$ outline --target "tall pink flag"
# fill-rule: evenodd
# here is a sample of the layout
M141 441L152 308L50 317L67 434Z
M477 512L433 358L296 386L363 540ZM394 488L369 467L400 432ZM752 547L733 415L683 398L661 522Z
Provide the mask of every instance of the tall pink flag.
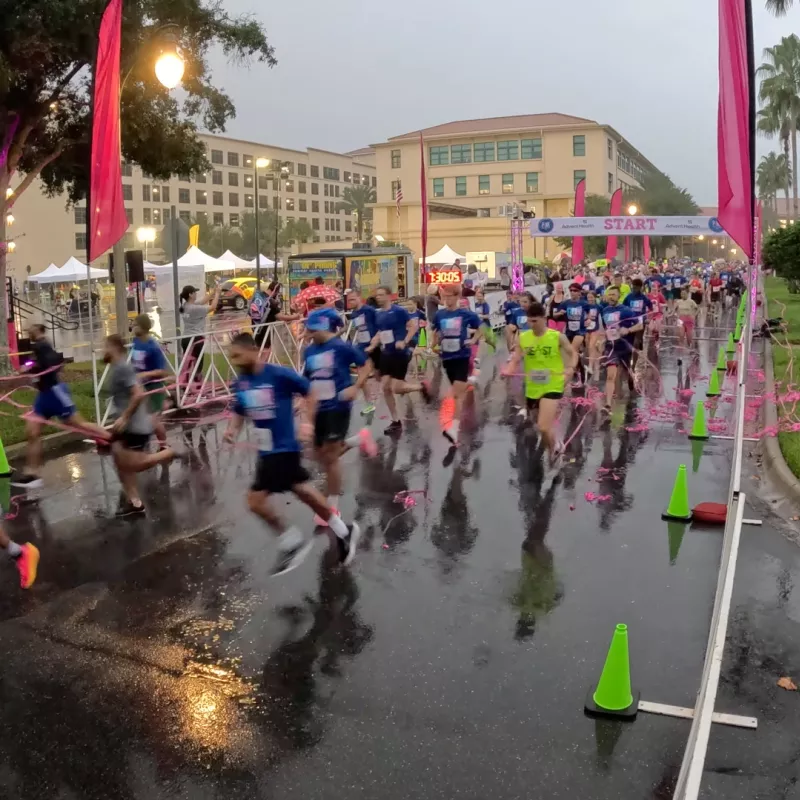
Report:
M646 235L643 238L643 253L645 264L648 264L651 258L650 236Z
M586 183L584 178L578 182L575 192L574 217L583 217L585 214L585 205ZM583 259L585 255L583 237L573 237L572 252L572 261L573 265L578 265Z
M421 228L422 261L421 268L421 276L424 281L426 268L425 262L428 236L428 210L424 144L422 132L420 130L420 161L421 159L420 171L421 215L422 213Z
M620 216L622 211L622 189L618 188L612 195L610 206L610 216ZM609 260L617 256L617 236L609 236L607 240L606 259Z
M751 153L751 71L748 54L748 29L747 0L719 0L719 93L718 116L718 218L721 225L732 239L739 245L748 257L753 256L753 195Z
M103 14L99 32L97 55L94 74L89 195L87 199L88 217L88 261L92 261L119 241L125 233L128 226L122 192L120 112L120 64L122 0L110 0Z

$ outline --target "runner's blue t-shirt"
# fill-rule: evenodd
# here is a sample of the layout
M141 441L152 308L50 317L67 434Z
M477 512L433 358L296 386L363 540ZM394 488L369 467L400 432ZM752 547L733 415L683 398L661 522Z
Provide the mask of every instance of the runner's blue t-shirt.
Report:
M593 332L599 329L599 316L601 309L599 305L587 303L586 311L584 321L584 325L586 332Z
M162 349L155 339L151 337L144 341L138 338L134 338L131 350L131 363L137 373L168 369L166 358ZM150 386L154 381L149 381L145 386ZM161 379L154 379L157 381Z
M475 303L475 312L479 317L484 316L490 316L490 308L489 303L484 301L483 303ZM481 324L483 325L490 326L490 320L486 319L481 319Z
M654 275L656 276L651 276L645 279L645 284L650 292L654 293L658 293L664 284L664 278L660 275Z
M352 403L341 399L339 394L353 384L350 367L354 365L359 367L366 363L367 357L364 351L339 338L333 338L322 344L312 343L304 351L305 368L304 375L309 378L320 410L350 410Z
M438 310L431 327L438 333L442 361L449 360L470 358L470 349L466 344L469 334L469 329L477 330L480 326L481 320L475 313L468 309Z
M649 297L641 293L635 293L633 292L626 296L623 305L640 315L643 315L649 312L652 308L652 302Z
M621 339L625 336L624 329L630 328L637 324L638 320L638 315L634 313L631 309L623 305L606 305L602 307L601 315L609 343L618 346Z
M557 307L559 311L565 312L566 316L559 319L566 319L566 332L574 334L582 335L586 333L585 321L586 315L589 305L585 300L575 301L570 299L562 302Z
M505 301L503 307L503 311L506 325L511 325L515 324L515 317L516 313L521 307L516 301Z
M254 424L259 454L264 455L285 452L298 452L302 449L295 433L293 399L296 394L307 395L311 388L310 382L291 369L264 363L256 374L250 375L241 375L233 384L234 405L233 410L237 415L249 418Z
M407 334L407 324L411 317L408 311L399 305L393 304L386 310L378 309L375 317L377 330L380 337L380 345L382 350L390 352L397 352L396 343L405 341ZM408 352L407 348L401 352Z
M355 342L358 347L362 349L366 348L374 337L377 330L376 319L376 309L368 304L364 304L359 309L352 311L352 322L356 330L355 335Z

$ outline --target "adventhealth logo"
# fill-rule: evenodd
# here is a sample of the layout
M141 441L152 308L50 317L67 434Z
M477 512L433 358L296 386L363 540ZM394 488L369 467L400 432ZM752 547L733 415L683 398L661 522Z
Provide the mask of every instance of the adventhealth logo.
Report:
M708 225L713 232L718 234L723 233L723 228L716 217L712 217L709 221Z
M538 226L540 232L544 233L548 233L552 231L554 227L554 224L552 220L548 218L544 218L539 221Z

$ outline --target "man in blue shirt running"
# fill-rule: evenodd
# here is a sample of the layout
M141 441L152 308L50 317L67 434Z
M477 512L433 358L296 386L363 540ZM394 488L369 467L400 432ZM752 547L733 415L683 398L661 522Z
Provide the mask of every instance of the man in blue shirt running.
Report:
M642 280L637 278L631 282L632 290L629 295L624 298L623 305L639 315L639 320L643 326L641 330L632 335L631 340L634 350L632 361L632 368L635 368L638 358L638 353L644 349L644 338L653 304L649 297L642 293L643 285Z
M629 390L633 393L635 389L631 367L633 348L628 336L642 329L642 324L639 320L639 316L630 309L619 304L619 290L614 286L610 286L606 292L606 302L603 306L601 312L607 340L605 349L606 377L605 405L603 411L610 412L616 386L618 372L620 365L627 373Z
M365 352L370 360L376 374L380 371L379 359L380 355L380 348L375 348L372 352L367 351L377 332L376 315L376 309L364 301L361 291L357 289L347 290L348 304L351 310L351 321L354 328L354 340L356 347ZM370 390L368 383L363 388L365 404L361 411L362 415L372 414L375 410L375 401L374 392Z
M306 319L306 330L311 334L312 342L304 351L304 376L310 379L316 402L314 440L315 454L326 475L328 505L338 514L338 499L342 492L341 456L351 447L360 446L362 453L370 457L377 455L377 447L368 428L363 428L356 434L348 438L352 401L365 384L371 371L365 351L341 339L331 329L330 319L321 311L313 311ZM353 383L350 369L352 365L359 368L357 383ZM326 525L325 519L317 518L317 525Z
M368 354L380 347L379 368L384 394L392 419L391 423L383 432L388 435L398 434L403 430L397 408L396 395L420 392L426 401L430 402L430 392L425 382L410 383L405 379L411 357L411 343L418 329L418 323L403 307L392 303L390 288L381 285L376 292L376 300L378 307L376 318L377 331L367 350Z
M167 439L166 429L161 417L167 398L166 388L163 380L169 376L169 368L162 348L150 333L152 322L148 314L142 313L134 321L134 337L131 347L131 363L147 395L147 406L151 414L155 434L160 447L165 447Z
M270 503L270 495L290 491L327 523L335 534L340 564L349 565L355 556L360 530L355 521L349 526L331 509L325 498L310 482L310 476L301 464L301 446L295 431L293 400L296 394L307 398L306 413L313 419L315 408L315 396L307 379L290 369L260 362L258 350L252 335L244 333L236 336L230 344L229 359L240 375L233 385L234 412L225 434L225 441L233 444L237 439L246 418L253 424L258 452L258 459L255 479L247 495L248 508L278 532L278 555L271 575L283 575L299 566L312 548L312 538L305 536L296 526L288 526ZM313 429L310 422L301 425L301 436L310 438Z
M587 301L583 299L581 285L575 282L569 286L569 298L557 305L553 312L553 318L566 323L564 332L577 356L580 383L585 382L585 369L582 361L581 354L586 334L586 319L591 310Z

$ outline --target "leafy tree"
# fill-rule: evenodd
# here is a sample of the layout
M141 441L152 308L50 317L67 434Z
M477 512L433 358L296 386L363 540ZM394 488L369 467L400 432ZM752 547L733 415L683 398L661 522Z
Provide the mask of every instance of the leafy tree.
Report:
M800 117L800 39L796 34L783 38L779 44L764 50L764 63L758 68L757 74L763 78L759 90L759 100L767 106L772 106L774 118L782 121L781 125L788 125L792 156L791 160L793 208L793 217L798 218L798 179L797 122Z
M594 194L587 194L585 198L585 217L596 216L608 216L610 208L610 199L606 196ZM591 259L605 257L607 237L583 237L585 256ZM555 241L563 248L572 248L573 237L556 237Z
M128 0L123 3L121 66L124 83L121 98L123 159L140 165L145 173L163 181L175 174L193 174L208 169L204 147L197 135L198 125L210 132L221 132L236 110L230 98L213 85L207 55L217 47L232 61L246 64L256 60L271 66L277 63L263 27L250 16L231 16L219 0ZM0 241L6 242L5 219L16 199L39 177L50 194L65 192L71 202L85 197L89 174L89 149L91 72L96 53L98 28L108 0L0 0L0 117L8 147L7 156L0 164ZM176 25L186 68L180 98L172 96L156 79L153 64L160 48L159 33L167 23ZM5 246L0 249L0 286L5 283L6 257ZM0 325L0 345L6 344L6 328ZM18 175L23 179L11 187L12 177ZM6 198L10 186L15 193Z
M797 293L800 289L800 223L793 223L784 228L778 228L767 235L764 239L762 250L762 257L764 266L775 270L776 275L786 279L790 292Z
M372 209L369 205L376 202L376 191L374 187L363 185L344 188L342 201L337 204L337 209L349 210L355 216L356 226L356 237L359 241L363 238L365 231L365 225L369 220L370 224L367 226L371 232Z

